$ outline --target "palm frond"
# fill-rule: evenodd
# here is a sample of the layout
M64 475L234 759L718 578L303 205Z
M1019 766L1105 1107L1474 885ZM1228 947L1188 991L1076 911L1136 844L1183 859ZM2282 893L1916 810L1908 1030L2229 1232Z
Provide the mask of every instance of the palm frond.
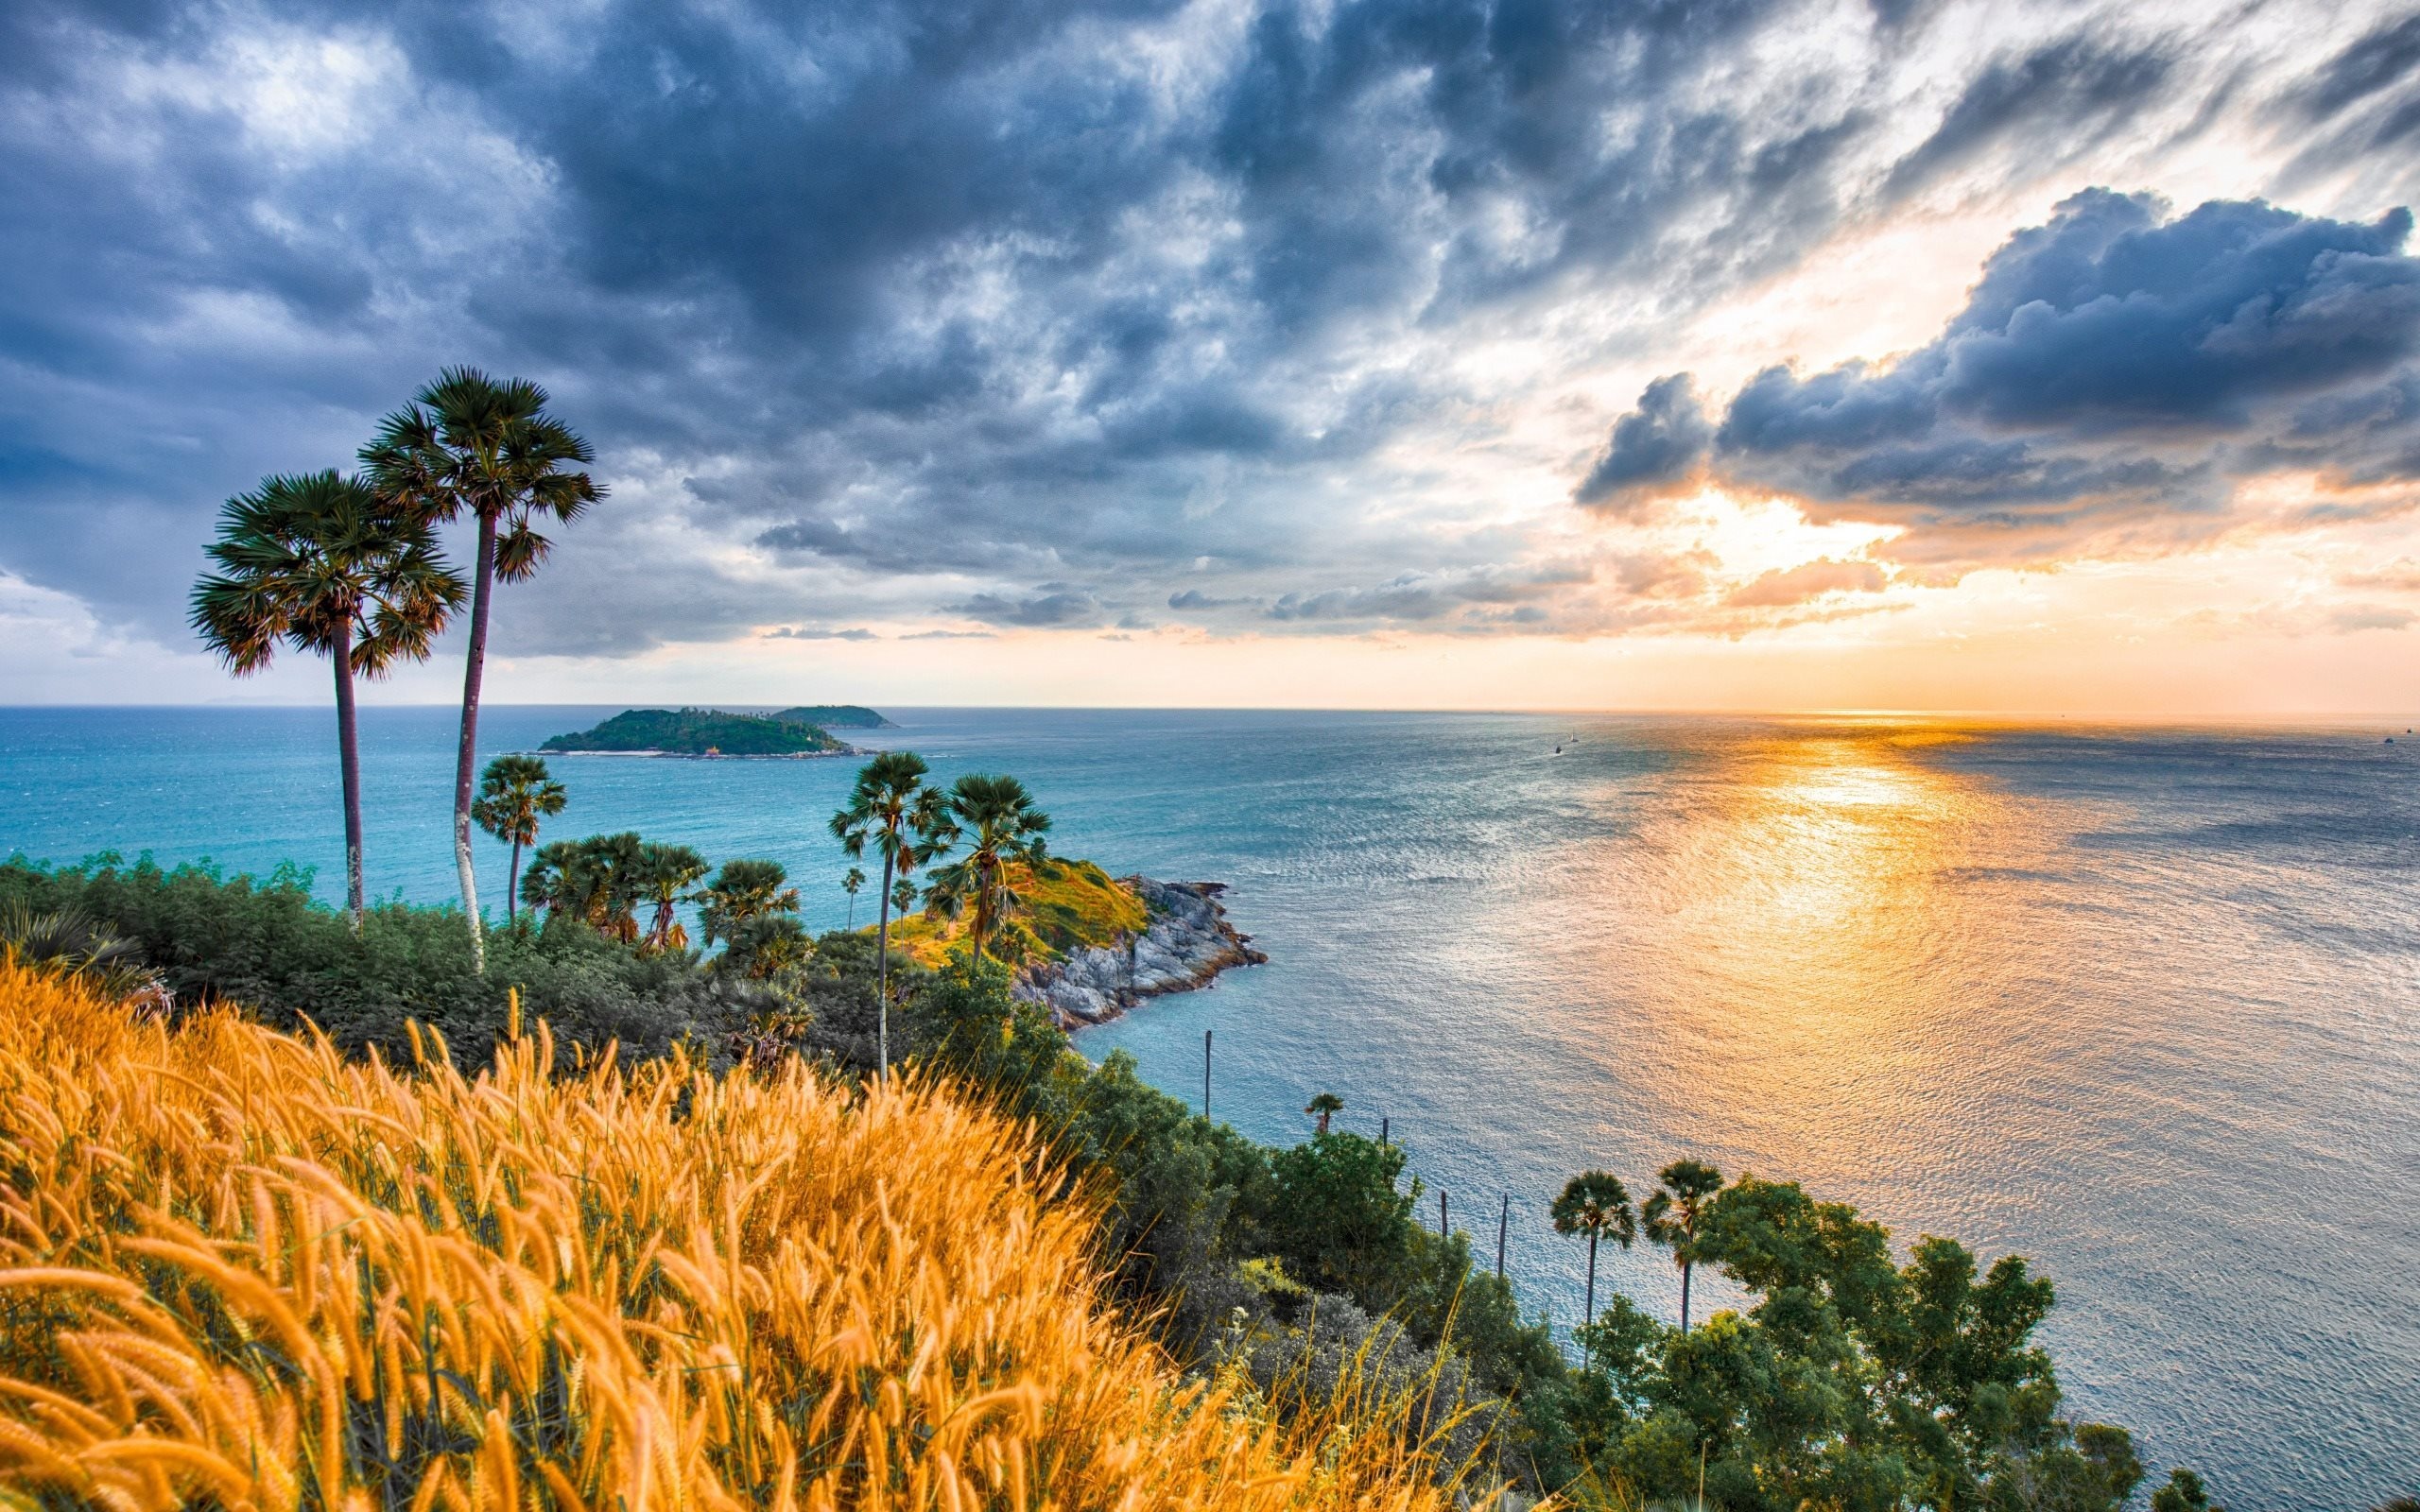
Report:
M466 591L439 553L427 514L399 506L370 484L331 472L270 476L254 491L230 499L221 513L219 536L206 550L222 571L203 577L194 590L189 619L199 637L240 676L269 666L279 643L325 654L347 643L354 671L375 678L400 660L422 657Z

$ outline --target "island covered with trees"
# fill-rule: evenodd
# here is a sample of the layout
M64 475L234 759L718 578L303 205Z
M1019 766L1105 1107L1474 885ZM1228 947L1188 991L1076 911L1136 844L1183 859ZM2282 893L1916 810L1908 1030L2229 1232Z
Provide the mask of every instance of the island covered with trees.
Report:
M836 755L853 750L820 725L787 715L739 713L701 708L627 710L586 730L549 737L539 749L558 753L602 753L740 757Z
M896 728L895 724L874 710L861 705L804 705L783 710L770 716L776 719L804 723L827 729L874 729Z

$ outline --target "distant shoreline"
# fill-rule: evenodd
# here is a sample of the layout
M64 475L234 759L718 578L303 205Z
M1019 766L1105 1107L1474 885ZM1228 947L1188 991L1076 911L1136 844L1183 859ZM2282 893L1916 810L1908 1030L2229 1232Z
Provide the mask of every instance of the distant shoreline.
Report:
M838 749L811 751L753 753L689 752L657 749L550 748L513 752L518 754L546 757L567 756L615 757L715 762L770 762L814 760L861 756L868 753L856 747L845 746Z

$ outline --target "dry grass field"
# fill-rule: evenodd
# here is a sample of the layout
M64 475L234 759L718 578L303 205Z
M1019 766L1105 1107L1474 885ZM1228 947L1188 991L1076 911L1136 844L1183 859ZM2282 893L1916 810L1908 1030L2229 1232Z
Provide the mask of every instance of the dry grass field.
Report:
M117 1508L1429 1508L1461 1503L1401 1433L1406 1408L1354 1390L1282 1423L1244 1390L1180 1378L1155 1346L1096 1296L1091 1212L1060 1200L1028 1133L928 1084L862 1092L792 1067L773 1076L714 1075L680 1059L554 1077L543 1027L467 1079L435 1055L415 1068L349 1060L317 1039L283 1036L219 1010L164 1026L0 958L0 1503Z

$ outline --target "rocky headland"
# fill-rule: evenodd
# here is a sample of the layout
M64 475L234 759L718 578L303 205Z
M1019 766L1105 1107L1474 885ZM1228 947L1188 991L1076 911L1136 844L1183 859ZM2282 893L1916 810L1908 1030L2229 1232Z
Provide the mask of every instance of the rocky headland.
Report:
M1220 972L1233 967L1264 964L1269 958L1228 922L1220 899L1226 885L1214 882L1168 883L1137 876L1122 879L1149 908L1150 921L1143 933L1128 936L1124 947L1085 947L1021 973L1014 990L1020 999L1047 1005L1062 1026L1075 1027L1107 1022L1146 998L1209 986Z

